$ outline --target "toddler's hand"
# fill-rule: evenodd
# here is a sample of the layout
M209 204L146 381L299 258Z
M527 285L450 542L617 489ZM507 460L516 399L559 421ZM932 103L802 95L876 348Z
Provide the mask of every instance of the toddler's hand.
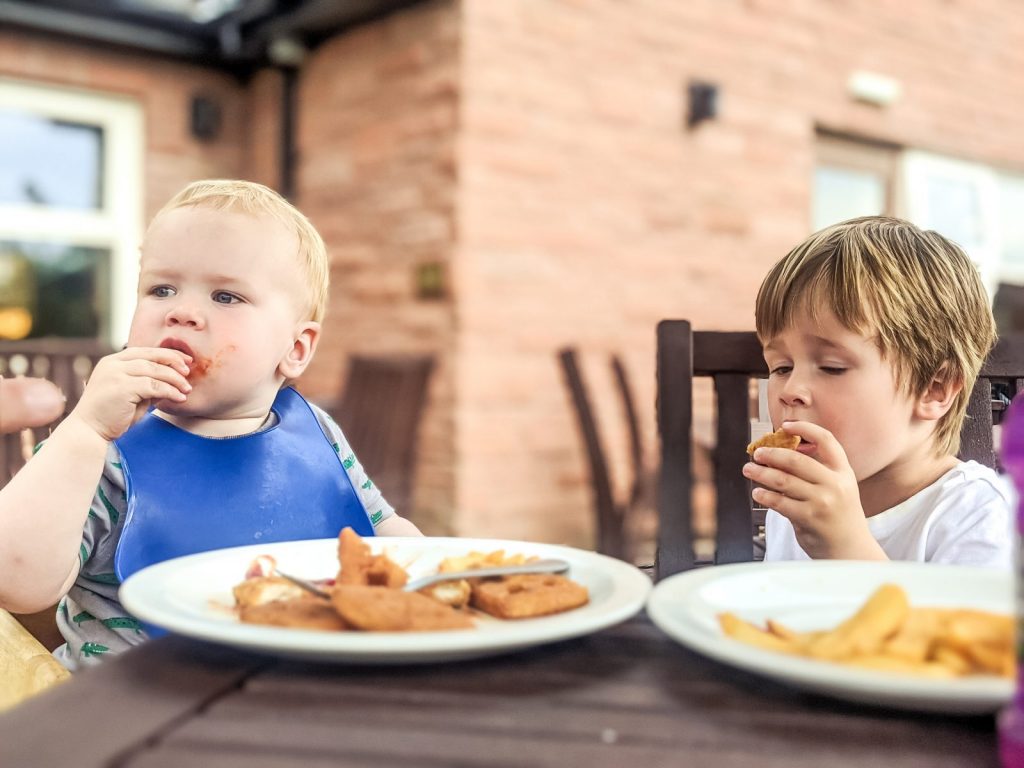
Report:
M885 559L884 553L869 531L860 500L857 480L841 445L828 430L808 422L794 421L784 423L784 431L801 437L805 443L813 446L809 453L783 448L759 448L754 455L756 462L744 465L743 475L764 487L754 489L753 497L757 502L782 514L792 523L799 544L811 558Z
M152 403L162 400L183 402L192 388L187 379L191 357L177 350L160 348L131 347L103 358L96 365L80 400L70 416L81 420L107 442L116 439L141 417Z

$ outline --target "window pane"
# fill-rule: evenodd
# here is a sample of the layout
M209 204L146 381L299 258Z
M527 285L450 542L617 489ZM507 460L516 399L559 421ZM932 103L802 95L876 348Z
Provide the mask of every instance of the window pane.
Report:
M1002 241L1002 264L1017 271L1024 269L1024 218L1021 214L1024 210L1024 176L1015 176L1005 175L1000 178L1000 222Z
M110 250L58 244L0 241L0 339L13 339L49 336L74 337L98 337L106 332L109 312Z
M36 204L50 207L95 210L102 207L102 177L103 131L99 126L56 120L32 114L0 109L0 181L0 204Z
M927 191L928 199L928 221L925 228L933 229L957 243L970 253L972 246L984 242L984 236L978 187L972 180L948 177L936 174L930 177Z
M861 216L884 214L886 204L886 193L885 180L882 176L865 171L820 165L815 170L813 209L813 229L817 230L840 221Z

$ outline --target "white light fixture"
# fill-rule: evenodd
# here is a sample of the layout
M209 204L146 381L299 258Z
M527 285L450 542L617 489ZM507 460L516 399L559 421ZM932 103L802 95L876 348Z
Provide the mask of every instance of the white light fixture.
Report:
M851 73L847 83L847 89L849 94L858 100L881 107L889 106L900 98L902 91L901 83L893 78L877 73L864 70L858 70Z

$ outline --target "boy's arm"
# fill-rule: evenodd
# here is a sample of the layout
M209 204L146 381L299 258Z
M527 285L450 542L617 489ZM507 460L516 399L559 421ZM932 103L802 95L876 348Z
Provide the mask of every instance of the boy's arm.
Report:
M79 569L78 554L84 524L102 469L109 444L144 413L151 401L165 399L181 402L191 388L185 378L187 371L186 356L175 350L132 348L107 357L98 363L78 405L54 432L40 451L0 491L0 607L17 612L38 611L57 601L73 583Z
M800 547L812 558L875 560L888 560L884 551L871 534L861 503L857 480L842 448L831 433L821 427L805 422L787 422L783 427L791 434L797 434L814 444L817 458L786 448L758 448L754 456L756 462L745 464L743 475L762 486L753 490L753 498L759 503L778 512L791 521Z

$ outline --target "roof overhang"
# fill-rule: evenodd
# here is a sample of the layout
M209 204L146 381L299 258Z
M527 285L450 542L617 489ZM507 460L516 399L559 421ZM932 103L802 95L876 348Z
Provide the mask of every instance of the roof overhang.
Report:
M34 31L86 43L95 43L184 60L226 70L242 76L267 63L286 66L297 64L296 53L310 49L334 34L418 3L424 0L0 0L0 26Z

